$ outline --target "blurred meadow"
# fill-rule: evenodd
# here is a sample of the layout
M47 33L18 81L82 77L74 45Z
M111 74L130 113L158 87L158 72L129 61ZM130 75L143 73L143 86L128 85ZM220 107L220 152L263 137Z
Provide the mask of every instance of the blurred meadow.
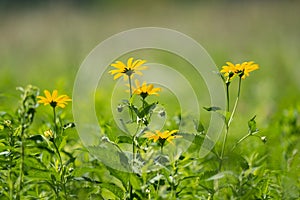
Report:
M233 124L232 131L229 141L235 141L247 132L247 120L256 115L257 126L261 129L261 135L266 135L268 139L267 144L246 142L237 152L248 154L254 149L261 153L270 152L270 168L279 169L281 160L276 156L281 150L280 129L276 124L287 109L300 109L300 48L300 1L281 1L200 1L194 0L182 1L178 0L148 1L143 2L134 0L124 1L119 0L115 1L96 0L82 1L31 1L0 1L0 110L7 111L15 108L19 94L15 90L16 86L34 85L42 89L57 89L62 93L71 95L75 78L80 65L91 50L102 41L115 34L129 29L141 27L163 27L173 29L183 33L193 38L205 48L220 69L228 61L235 63L252 60L260 65L260 69L251 74L243 84L240 103L238 108L239 116ZM156 58L164 60L171 66L177 62L173 55L154 53L149 56L146 51L150 61L156 61ZM101 107L110 106L110 102L98 107L101 113ZM105 102L104 95L99 97L99 102ZM209 103L206 95L204 102ZM67 108L71 112L71 105Z
M261 65L261 69L243 86L247 88L243 94L245 104L255 105L256 111L262 111L265 117L274 112L280 107L295 103L300 90L299 72L295 69L299 68L300 26L298 8L300 4L296 1L240 1L214 1L210 3L203 1L148 1L143 3L136 1L87 1L83 4L79 1L66 1L62 4L57 1L27 1L29 3L4 1L0 5L0 21L1 25L0 50L1 67L0 82L1 100L3 100L3 93L13 90L16 86L30 84L37 85L41 88L56 88L66 90L69 94L72 90L73 82L80 64L91 50L100 42L116 33L133 28L148 26L170 28L184 33L198 41L208 52L220 68L226 61L239 62L247 60L253 60Z

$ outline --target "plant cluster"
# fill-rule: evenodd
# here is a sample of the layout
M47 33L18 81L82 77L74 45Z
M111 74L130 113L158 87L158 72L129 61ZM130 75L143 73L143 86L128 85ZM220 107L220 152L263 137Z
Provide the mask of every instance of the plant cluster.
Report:
M299 148L299 110L287 111L285 115L278 120L278 129L281 135L283 158L279 163L286 163L279 169L287 174L282 175L279 170L270 168L267 162L270 158L267 154L263 155L253 147L250 154L237 153L249 137L259 138L261 145L267 142L266 136L259 134L259 130L256 125L255 116L248 121L248 132L229 147L228 138L232 133L230 128L236 114L241 91L241 85L250 72L257 70L259 66L252 61L239 64L228 62L221 69L219 75L223 79L226 90L227 103L225 111L216 106L204 107L208 112L217 112L223 120L225 128L223 138L206 157L199 158L197 153L200 149L206 134L205 126L200 123L195 128L197 134L189 133L180 131L181 114L167 119L168 123L159 129L152 125L154 114L165 120L167 112L159 106L159 101L153 99L162 94L163 89L152 83L142 82L134 76L144 74L140 71L148 69L145 60L129 58L126 63L118 61L110 65L115 68L109 71L114 80L123 77L128 89L128 99L121 100L116 109L120 116L120 122L125 133L112 138L117 127L107 122L100 123L106 135L100 143L110 144L118 149L118 158L124 166L122 171L105 165L91 154L80 142L73 129L76 125L65 116L64 109L72 99L66 95L58 95L57 89L52 92L45 90L43 96L39 96L39 88L32 86L17 89L21 92L19 105L15 113L0 112L0 199L136 199L289 199L295 199L299 198L300 189L298 172L300 162L297 156ZM231 86L237 78L237 96L232 106L230 96ZM177 147L185 140L190 140L192 145L184 152L177 152ZM44 104L46 117L42 115L39 104ZM42 121L37 128L33 127L37 117ZM292 182L294 187L286 187L287 182ZM288 176L289 171L298 178Z

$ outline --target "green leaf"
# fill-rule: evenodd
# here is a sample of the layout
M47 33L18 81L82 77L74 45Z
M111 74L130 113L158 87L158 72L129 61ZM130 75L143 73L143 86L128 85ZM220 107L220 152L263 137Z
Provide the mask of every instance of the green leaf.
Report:
M118 170L108 167L107 168L110 172L110 174L122 182L124 188L126 188L127 185L129 181L130 174L129 173Z
M88 147L89 151L101 161L105 164L109 164L116 167L117 169L122 170L128 170L128 163L124 164L125 163L122 163L124 159L123 160L123 156L121 160L120 154L124 155L117 146L116 144L105 142L106 143L102 143L100 146Z
M124 195L124 190L116 185L117 184L109 183L103 183L102 182L101 187L106 189L110 191L116 196L121 199L123 199Z
M209 181L214 180L218 180L223 178L228 175L232 175L234 174L230 171L223 171L225 172L221 172L214 175L207 179L205 180Z
M216 106L211 106L213 107L203 107L205 110L209 111L213 111L214 112L219 110L223 110L221 108Z
M27 139L32 140L38 143L39 142L45 141L44 140L43 136L39 135L33 135L31 136Z
M123 136L119 136L117 139L116 143L119 143L117 144L121 143L125 143L132 144L132 138L128 136L122 135Z
M194 121L194 124L195 128L198 133L204 133L205 129L203 125L200 121L198 123L195 119Z
M150 113L150 110L151 112L154 108L155 110L155 108L158 103L159 102L155 102L153 103L148 105L148 103L145 107L145 108L140 111L140 116L138 117L142 117L141 118L145 116Z
M255 122L256 115L248 121L248 127L249 133L254 133L258 132L258 130L256 126L256 120Z
M135 190L139 190L141 187L141 185L139 177L137 177L137 175L133 173L131 173L130 176L130 183Z
M60 144L59 145L59 149L58 147L59 150L63 149L67 142L67 136L63 136L63 137Z
M65 130L70 128L74 128L75 127L75 123L71 122L69 123L67 123L63 125L63 129Z

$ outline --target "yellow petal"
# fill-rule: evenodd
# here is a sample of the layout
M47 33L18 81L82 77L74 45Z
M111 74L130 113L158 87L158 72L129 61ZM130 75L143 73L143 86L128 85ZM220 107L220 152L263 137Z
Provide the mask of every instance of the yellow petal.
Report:
M52 101L52 97L49 91L48 90L44 90L44 93L46 97L49 101Z
M115 67L119 69L123 69L127 67L126 66L123 62L119 61L115 61L117 62L110 65L113 67Z
M52 92L52 100L56 99L58 92L59 91L55 90Z
M138 60L138 63L133 67L137 68L143 65L146 61L147 60Z
M115 75L113 79L115 80L124 75L125 74L119 73Z
M113 69L115 70L110 70L109 73L113 75L117 73L122 73L124 71L119 69Z
M136 87L139 88L140 87L140 83L138 79L136 79L135 82Z
M132 57L128 59L127 64L127 68L128 68L132 69L132 65L133 57Z

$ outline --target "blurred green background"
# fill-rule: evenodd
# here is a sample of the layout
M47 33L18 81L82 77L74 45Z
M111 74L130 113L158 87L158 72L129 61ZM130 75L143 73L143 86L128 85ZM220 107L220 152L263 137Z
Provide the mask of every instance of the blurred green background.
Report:
M173 29L189 35L201 44L208 52L220 68L226 61L239 62L253 60L260 64L260 70L253 72L247 80L243 83L242 100L239 108L241 113L246 113L244 117L249 119L256 113L261 126L267 126L270 117L279 110L294 105L298 102L300 87L299 69L300 65L300 26L299 1L209 1L211 2L193 0L183 1L176 0L150 1L103 1L90 0L86 1L12 1L0 1L0 107L6 109L14 106L14 102L18 93L14 91L17 86L32 84L44 89L57 89L71 95L74 80L78 69L81 63L90 51L99 43L112 35L128 29L147 26L162 27Z

